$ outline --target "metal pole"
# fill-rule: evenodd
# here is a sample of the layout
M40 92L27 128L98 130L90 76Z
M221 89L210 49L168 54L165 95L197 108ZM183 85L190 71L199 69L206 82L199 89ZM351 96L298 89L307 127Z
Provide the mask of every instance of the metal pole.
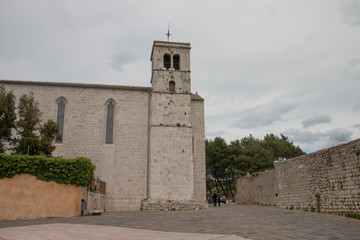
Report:
M225 169L226 175L227 189L227 200L229 200L229 189L228 174L228 169Z

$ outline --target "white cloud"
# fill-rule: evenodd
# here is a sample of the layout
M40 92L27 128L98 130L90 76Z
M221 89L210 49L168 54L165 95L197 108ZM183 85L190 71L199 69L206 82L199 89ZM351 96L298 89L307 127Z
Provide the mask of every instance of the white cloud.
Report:
M136 57L136 53L132 52L122 52L124 53L119 53L112 56L111 62L108 64L117 71L121 72L124 70L124 66L140 58L137 55Z
M219 136L221 136L227 134L227 132L223 131L219 130L221 131L218 131L212 132L206 131L206 137L209 138L213 138Z

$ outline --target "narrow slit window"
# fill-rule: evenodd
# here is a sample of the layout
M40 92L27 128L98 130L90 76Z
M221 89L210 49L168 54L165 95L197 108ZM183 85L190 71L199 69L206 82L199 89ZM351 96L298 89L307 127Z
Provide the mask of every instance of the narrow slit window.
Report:
M169 91L171 92L175 92L175 82L171 81L169 83Z
M114 111L114 105L111 101L107 106L107 113L106 130L106 144L112 144L113 142L113 135Z
M56 136L55 141L57 143L61 143L63 142L63 138L64 120L65 108L65 104L62 100L58 105L57 123L59 126L59 131Z
M169 54L165 54L164 57L164 65L165 69L168 69L166 70L170 69L171 65L171 56Z
M176 70L180 70L180 56L178 55L174 55L173 58L173 68Z
M195 147L194 136L192 136L192 153L193 155L195 151Z

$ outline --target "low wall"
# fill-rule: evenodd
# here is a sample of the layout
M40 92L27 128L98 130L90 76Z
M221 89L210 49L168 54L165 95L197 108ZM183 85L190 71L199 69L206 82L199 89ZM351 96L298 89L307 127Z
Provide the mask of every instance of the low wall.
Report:
M81 214L81 200L83 196L84 188L71 185L58 184L53 182L45 182L37 179L33 176L28 174L23 174L8 178L0 179L0 220L31 219L51 217L64 217L77 216Z
M322 150L292 159L283 161L275 162L275 180L271 183L265 173L251 179L239 179L237 182L237 196L236 201L240 203L259 204L264 203L266 199L273 199L274 192L278 194L276 201L276 206L283 208L290 208L301 209L307 211L313 211L318 207L319 211L324 212L349 212L360 213L360 139L359 139L334 147ZM267 187L270 191L262 191L259 186ZM319 203L317 206L317 199Z
M86 191L85 195L85 199L87 203L87 209L86 214L90 214L94 212L105 212L106 210L106 182L103 181L98 178L94 178L93 180L87 188Z
M246 204L275 205L277 204L277 198L278 188L275 169L270 171L266 172L255 177L250 176L246 178L237 181L236 192L236 202Z

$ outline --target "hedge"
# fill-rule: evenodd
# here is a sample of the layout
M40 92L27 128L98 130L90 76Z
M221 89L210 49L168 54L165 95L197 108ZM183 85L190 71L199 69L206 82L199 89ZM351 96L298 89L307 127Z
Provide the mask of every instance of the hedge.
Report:
M80 157L74 159L52 158L41 156L15 155L8 155L0 154L0 179L7 177L10 178L17 174L25 173L30 174L43 181L51 181L62 184L73 184L79 186L88 186L91 182L93 178L95 167L95 165L88 159Z

